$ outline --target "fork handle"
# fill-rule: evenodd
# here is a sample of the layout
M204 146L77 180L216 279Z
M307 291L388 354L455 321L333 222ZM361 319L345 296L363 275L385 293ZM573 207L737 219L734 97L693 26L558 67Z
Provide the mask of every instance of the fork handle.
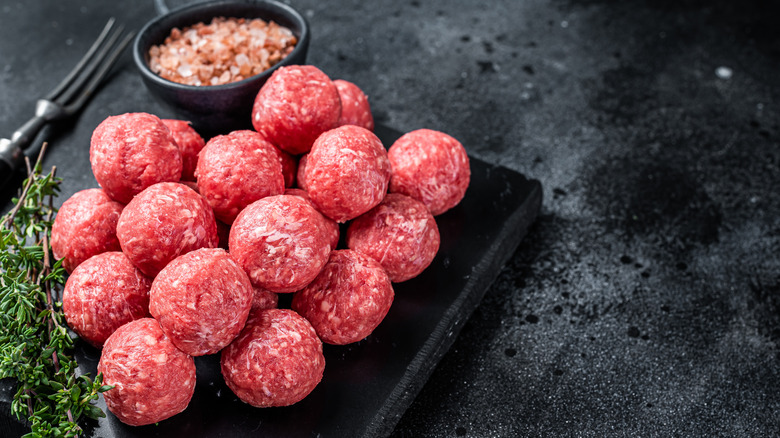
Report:
M40 131L47 122L46 117L35 115L13 133L11 140L16 146L22 150L27 149Z
M0 189L11 179L23 158L23 152L17 143L12 140L6 139L0 139Z

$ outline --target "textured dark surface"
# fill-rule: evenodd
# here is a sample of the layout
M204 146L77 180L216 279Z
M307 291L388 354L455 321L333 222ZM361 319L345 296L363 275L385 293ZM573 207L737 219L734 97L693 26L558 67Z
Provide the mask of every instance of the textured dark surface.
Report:
M776 436L780 427L780 200L780 33L778 4L770 1L491 1L318 2L292 1L308 18L314 32L308 60L332 76L354 81L368 93L378 121L402 131L424 127L446 131L468 146L470 154L541 180L545 190L543 214L500 275L393 433L393 437L432 436ZM154 14L151 2L6 2L0 6L0 129L8 135L33 109L32 97L55 82L83 50L95 30L113 12L137 27ZM124 66L73 125L59 125L48 131L54 143L86 138L105 115L133 110L156 111L127 57ZM72 145L51 155L87 161L87 144ZM95 185L90 174L69 181L74 190Z
M392 307L383 321L365 341L344 346L323 345L326 364L323 380L304 400L285 408L256 409L240 401L226 385L220 371L220 355L196 357L197 381L193 397L185 411L155 425L136 427L123 425L112 414L98 422L85 422L86 437L115 438L191 436L208 438L249 436L261 430L265 436L294 437L372 437L388 435L438 363L536 218L541 204L541 185L536 181L530 181L516 172L472 158L470 163L472 172L471 184L461 203L436 219L442 237L438 255L423 273L416 278L394 285L395 295ZM101 351L78 341L75 355L81 371L95 376ZM375 131L384 144L392 144L402 133L380 126ZM290 294L281 294L279 306L289 308ZM0 408L11 399L10 393L0 392ZM73 167L62 171L65 182L73 175ZM83 171L90 172L87 164L71 163ZM102 398L96 405L105 411L105 404ZM0 420L7 420L7 413L0 412Z

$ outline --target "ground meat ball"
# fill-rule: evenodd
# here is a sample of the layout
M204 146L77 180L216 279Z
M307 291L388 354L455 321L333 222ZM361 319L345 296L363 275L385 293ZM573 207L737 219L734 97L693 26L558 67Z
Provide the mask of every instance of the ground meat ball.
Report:
M323 225L328 235L331 248L336 250L340 236L340 231L338 223L327 217L321 216L324 220ZM285 190L285 195L298 196L310 203L311 201L308 192L301 189L291 188Z
M193 358L175 347L173 343L165 336L157 321L151 318L143 318L126 324L115 331L105 343L97 369L103 376L103 383L115 387L103 393L108 408L119 420L126 424L136 426L151 424L164 420L184 410L193 396L196 380L196 372Z
M285 188L292 187L295 183L296 176L298 163L296 158L292 155L282 150L275 146L274 149L277 153L281 163L283 176L284 180L284 184Z
M246 274L228 255L225 250L217 248L202 248L183 255L169 263L155 278L150 293L150 312L159 323L166 335L179 349L192 356L198 356L216 353L232 341L244 326L251 306L254 292Z
M307 157L304 174L305 185L312 202L320 212L338 222L342 223L354 218L376 206L384 197L387 191L391 171L387 153L380 140L370 131L354 125L347 125L329 131L320 136L316 141Z
M109 117L99 124L92 134L90 149L90 163L96 180L111 198L124 204L129 203L134 196L155 183L180 180L182 169L182 159L180 151L169 130L157 116L144 113L130 113Z
M391 281L400 282L410 279L418 275L430 265L438 250L440 243L440 235L434 218L428 209L420 202L404 195L390 193L380 205L353 221L347 229L346 241L349 248L363 253L375 259L385 268Z
M261 310L265 309L278 308L278 296L276 293L257 287L252 288L254 291L251 309L251 311Z
M317 137L324 132L338 126L341 110L341 104L337 88L324 73L314 66L297 66L280 67L274 72L258 93L255 100L252 113L253 127L272 143L290 154L297 155L307 152Z
M204 199L193 190L179 183L158 183L148 188L138 195L126 206L121 215L117 227L117 234L122 249L135 266L148 276L153 277L172 260L181 255L193 250L205 247L216 247L218 243L217 228L213 212Z
M323 217L308 202L296 196L281 195L264 198L248 206L238 217L232 226L229 238L229 250L232 257L248 274L253 285L274 292L293 292L303 287L315 278L327 260L331 249L327 233L322 229Z
M52 239L51 243L54 256L58 259L63 259L63 266L68 272L72 272L81 263L94 255L109 251L119 251L120 247L116 234L116 226L124 205L112 200L102 189L87 189L76 193L62 204L52 226Z
M303 190L307 190L304 177L306 165L308 158L308 153L303 155L299 158L297 171L296 174L296 183L298 187Z
M252 312L243 331L231 344L222 351L221 360L221 371L227 385L241 400L256 407L289 406L301 400L309 394L322 379L325 363L321 343L310 323L298 314L288 309L270 309Z
M331 344L343 345L359 341L370 335L385 317L391 306L394 296L392 285L382 266L372 258L353 250L338 250L332 252L329 261L315 280L293 296L292 308L310 322L323 342Z
M169 129L181 153L183 167L181 176L181 180L186 181L195 181L194 174L198 159L198 155L205 145L205 141L192 127L189 122L180 120L168 119L161 120Z
M108 337L117 329L128 322L148 316L149 292L152 281L138 270L122 252L113 251L96 255L78 266L69 277L64 287L62 308L69 327L83 339L99 349Z
M197 168L198 185L200 193L214 210L216 218L230 225L242 209L253 202L266 196L282 194L284 190L284 180L280 158L275 147L254 131L242 130L210 139L206 146L201 152Z
M441 214L458 204L464 196L470 180L469 160L466 151L458 141L450 136L441 132L425 129L421 129L405 134L392 145L388 152L392 168L392 175L390 183L390 191L408 195L424 203L431 211L434 216Z
M340 79L333 81L339 92L340 99L342 104L342 110L339 125L357 125L372 131L374 130L374 122L367 96L363 92L358 86L353 83Z

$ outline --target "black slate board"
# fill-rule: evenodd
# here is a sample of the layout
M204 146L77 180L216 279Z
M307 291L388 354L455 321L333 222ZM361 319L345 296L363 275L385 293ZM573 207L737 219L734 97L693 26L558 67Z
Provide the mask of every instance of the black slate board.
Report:
M107 418L86 424L86 437L232 437L253 435L295 437L372 437L388 435L428 378L505 263L517 247L539 212L542 194L541 184L503 167L495 166L471 157L472 180L464 200L455 208L437 217L441 238L440 251L430 267L416 279L394 285L396 295L392 308L383 323L365 340L349 346L325 346L326 367L323 381L305 400L291 407L256 409L239 401L225 385L220 374L218 355L196 358L197 382L194 396L186 411L157 425L134 427L124 425L109 413ZM77 356L83 371L95 375L99 351L79 342ZM400 136L399 132L381 126L375 131L387 147ZM0 390L0 405L6 406L11 393L6 381ZM106 411L102 398L98 405ZM0 414L7 419L8 410ZM87 162L83 171L89 171Z

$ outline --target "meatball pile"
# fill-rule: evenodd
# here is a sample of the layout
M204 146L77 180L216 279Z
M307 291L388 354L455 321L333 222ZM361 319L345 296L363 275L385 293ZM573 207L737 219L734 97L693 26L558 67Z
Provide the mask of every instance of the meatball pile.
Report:
M435 217L455 207L464 196L470 180L468 156L459 141L441 132L423 129L406 133L387 149L373 132L374 123L367 97L354 83L331 79L315 66L291 66L278 69L257 94L251 117L254 129L230 132L205 140L184 120L162 120L146 112L110 116L94 129L90 147L90 165L100 187L79 192L65 202L54 221L52 249L70 274L62 296L67 324L82 338L102 351L98 369L112 389L104 393L109 410L128 425L154 424L186 409L196 385L194 356L221 354L221 371L228 387L243 401L255 407L288 406L305 398L321 381L325 364L322 343L342 345L358 342L371 334L387 315L394 298L393 284L417 277L430 265L439 250L440 236ZM278 309L278 294L292 294L290 309Z

